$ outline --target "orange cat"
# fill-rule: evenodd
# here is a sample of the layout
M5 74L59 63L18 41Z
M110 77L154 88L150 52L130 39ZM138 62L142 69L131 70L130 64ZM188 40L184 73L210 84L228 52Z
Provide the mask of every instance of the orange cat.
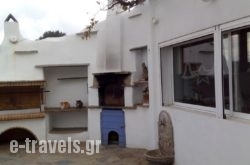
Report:
M70 107L70 103L66 101L62 101L64 102L60 102L60 105L61 109L69 109Z

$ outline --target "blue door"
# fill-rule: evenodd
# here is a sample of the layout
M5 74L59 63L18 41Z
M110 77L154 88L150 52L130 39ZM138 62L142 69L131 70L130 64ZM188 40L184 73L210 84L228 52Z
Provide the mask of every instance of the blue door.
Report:
M108 145L109 143L109 137L110 133L114 133L115 132L118 136L118 145L124 147L126 146L125 131L125 124L124 113L122 109L103 109L101 113L101 136L102 144L104 145Z

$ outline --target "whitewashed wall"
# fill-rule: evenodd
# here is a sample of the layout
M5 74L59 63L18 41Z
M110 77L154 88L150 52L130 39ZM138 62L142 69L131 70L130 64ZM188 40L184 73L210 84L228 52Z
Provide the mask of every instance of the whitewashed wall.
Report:
M88 125L89 139L94 140L101 140L101 126L100 122L101 124L100 118L101 120L100 116L101 110L99 109L89 109L88 112Z
M162 107L161 94L161 90L159 46L163 42L168 41L225 23L245 17L250 16L250 1L241 0L237 1L231 0L212 0L208 3L201 0L190 0L186 1L180 0L149 0L145 5L137 9L143 12L132 11L121 16L123 27L123 39L122 41L123 45L122 49L124 62L123 69L128 70L133 69L132 59L130 49L147 45L149 49L148 57L149 67L150 108L144 113L139 110L130 111L125 113L126 119L126 125L127 145L130 147L137 146L135 147L157 148L158 143L157 127L158 115L161 110L167 110L170 114L173 121L174 128L175 150L176 157L175 164L180 165L192 164L197 165L206 165L213 164L217 165L226 164L247 164L250 160L247 155L250 143L248 143L249 137L249 121L244 122L243 119L235 119L229 118L225 120L219 119L214 115L194 111L170 106ZM145 125L141 124L136 117L143 116ZM133 12L142 13L135 17L128 19ZM143 130L142 135L138 135L138 130Z
M49 128L79 128L88 127L88 116L87 111L82 111L78 112L60 112L50 113L51 121L51 127Z
M0 130L0 134L1 134L6 131L13 128L19 128L27 130L33 134L38 140L47 140L46 127L46 118L43 118L39 119L32 119L20 120L2 121L0 123L1 125Z
M132 75L136 70L136 65L141 65L141 62L135 63L135 60L138 58L129 50L135 48L148 46L150 38L148 35L150 30L149 23L149 17L148 6L146 5L135 9L130 12L126 12L115 16L111 14L98 35L98 42L97 67L99 72L120 71L131 71ZM154 112L151 108L143 107L139 107L131 110L125 110L125 123L126 143L127 147L136 148L146 148L151 149L155 147L155 134L153 120ZM101 134L100 115L101 109L96 110L90 109L88 114L89 116L88 124L89 128L89 135L90 139L101 139ZM126 96L129 96L134 98L133 94L136 87L134 89L129 87L125 89ZM91 100L90 105L96 105L99 101L90 96ZM128 107L135 102L131 100L126 98L125 103ZM97 89L90 89L91 93L96 97L98 96ZM145 56L138 59L142 59L147 58L148 54L144 52ZM140 118L143 121L139 122ZM139 78L135 79L138 80Z
M158 142L157 127L158 115L161 110L166 110L170 113L172 120L174 129L175 151L176 158L175 165L212 165L223 165L221 164L233 165L237 164L246 165L250 162L249 154L250 142L249 144L250 135L249 131L250 123L248 120L229 118L225 120L219 119L213 115L175 107L171 106L162 107L161 100L161 89L159 49L159 44L165 41L169 41L176 38L190 34L228 22L245 17L250 16L250 1L244 0L211 0L211 2L205 2L201 0L149 0L146 4L128 13L124 13L119 16L121 20L117 20L118 24L112 26L121 29L115 29L118 34L112 41L110 45L105 43L108 38L105 34L98 33L87 41L83 40L79 37L64 37L56 41L51 39L36 42L39 54L36 58L37 65L56 64L90 63L89 76L99 67L99 71L106 67L106 56L107 50L117 53L122 52L116 56L123 59L121 66L123 70L133 71L133 64L130 49L148 45L148 56L150 103L150 109L125 110L126 130L126 139L128 147L148 148L147 149L157 148ZM101 139L100 120L100 109L89 109L88 114L89 139ZM90 89L89 94L90 105L94 105L98 104L97 89ZM114 41L119 41L117 47L114 46L107 49L107 45L111 46ZM93 84L91 75L89 81L89 87ZM94 44L100 44L97 50ZM105 57L100 55L105 54Z
M123 65L122 65L124 70L135 71L135 53L130 51L132 49L141 47L148 46L150 42L150 35L149 37L150 31L150 17L149 13L150 9L148 5L144 5L146 6L139 6L133 10L129 12L126 12L121 16L123 21L123 33L122 37L123 44L122 48L123 60Z
M145 148L150 149L154 148L152 145L153 141L152 136L152 129L153 123L151 119L150 121L151 116L150 109L145 108L141 107L136 108L138 109L126 110L125 108L125 122L126 142L126 146L130 148Z
M19 24L15 22L5 22L4 25L4 39L1 45L0 54L0 81L22 81L27 80L25 81L34 80L44 80L42 68L35 68L38 56L37 53L16 53L16 51L37 51L36 47L30 46L33 43L26 40L21 36L19 29ZM15 43L11 42L12 37L13 39L14 37ZM20 43L22 42L22 46L21 50L19 44Z
M89 136L88 131L77 132L67 133L57 133L49 132L54 128L84 128L84 127L88 129L88 114L87 109L86 111L66 112L49 112L47 116L49 120L47 130L47 140L68 140L68 136L72 138L72 140L76 140L85 141L89 139Z
M242 0L236 0L238 1L230 0L210 0L209 2L205 2L201 0L188 0L183 2L182 0L166 0L168 1L160 0L149 0L153 7L154 6L151 17L157 18L159 22L155 27L155 31L154 35L156 36L158 42L162 42L184 35L188 34L220 24L248 16L250 15L249 7L250 1Z
M180 108L168 107L169 108L162 108L165 109L170 113L172 120L174 128L175 156L175 165L183 165L187 164L204 165L220 165L224 164L229 165L233 165L237 164L246 165L249 163L249 151L250 145L248 141L250 137L249 129L250 125L250 122L237 119L229 119L225 120L217 119L215 115L211 115L204 113L198 112L194 112Z
M50 92L45 93L46 100L45 102L45 106L50 107L60 107L60 102L63 101L68 101L72 107L76 107L76 100L81 100L85 104L83 105L88 105L88 84L87 79L88 74L87 70L87 66L78 66L76 67L56 67L44 68L45 79L47 83L46 84L46 90ZM71 78L73 77L85 77L87 78L80 79L68 79L58 80L58 78Z
M245 17L250 16L250 2L243 0L236 1L232 0L214 0L210 2L204 2L201 0L190 0L186 1L180 0L169 0L165 1L157 0L151 0L150 4L154 6L151 10L152 16L158 19L158 24L154 25L152 31L154 38L153 42L154 52L153 52L156 62L151 64L158 70L152 75L156 85L152 89L157 94L153 96L156 102L155 113L154 117L156 122L159 112L162 110L167 110L170 114L172 119L174 130L175 152L175 165L184 165L188 164L197 165L220 165L224 164L231 165L238 164L247 165L250 160L248 156L250 146L249 139L250 133L249 135L250 122L242 119L230 118L225 120L219 119L214 115L207 113L203 113L188 109L185 109L173 106L162 107L161 102L160 73L159 44L165 41L170 41L173 39L178 39L178 37L187 35L228 22ZM155 128L157 128L157 124L155 122Z
M57 38L48 38L43 40L33 41L28 40L20 34L19 28L19 24L14 22L4 22L5 31L4 38L0 48L0 81L11 81L44 80L43 66L54 65L74 65L93 64L87 68L82 67L79 69L72 68L68 70L64 68L60 70L45 70L50 73L46 75L49 82L49 89L52 85L52 92L57 86L57 93L50 93L50 95L46 102L48 106L54 106L59 107L60 100L69 100L74 107L75 105L75 100L82 99L85 104L88 104L87 86L92 82L93 78L90 76L96 66L95 64L96 60L96 34L94 34L87 40L82 39L81 36L73 35ZM54 135L48 134L51 127L58 126L79 126L83 127L87 126L88 119L87 118L87 111L79 114L75 113L71 116L59 115L56 119L47 114L45 119L6 121L1 122L0 134L5 130L14 127L20 127L29 130L37 136L39 140L46 139L63 139L67 140L68 135ZM75 80L64 80L68 82L57 82L57 78L65 77L66 76L78 76L76 77L86 76L90 77L89 79ZM88 139L88 132L84 132L82 133L74 134L70 135L73 139L86 140ZM4 111L0 114L8 114L34 112L34 110L24 110L20 111ZM10 42L10 38L14 36L18 41L14 43ZM57 120L61 116L65 121ZM15 51L22 52L20 53L15 53Z

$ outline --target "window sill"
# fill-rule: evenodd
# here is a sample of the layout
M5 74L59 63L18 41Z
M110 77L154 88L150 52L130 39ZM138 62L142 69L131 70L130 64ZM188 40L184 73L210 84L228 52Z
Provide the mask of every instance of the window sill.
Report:
M215 108L206 107L200 106L191 105L185 106L187 104L177 103L179 104L174 104L170 105L162 106L163 109L171 109L179 111L184 111L189 113L193 113L197 114L204 115L212 117L216 117L216 112Z
M188 109L188 110L197 111L210 113L214 113L215 115L216 109L215 107L210 107L199 105L191 104L176 102L174 102L174 106L181 108Z
M250 114L243 113L237 112L232 112L228 110L225 111L226 115L226 119L224 119L228 121L235 122L244 124L248 124L249 126L250 122Z
M226 115L226 119L234 119L239 120L237 119L242 120L250 121L250 114L246 113L238 112L232 112L228 110L225 111Z

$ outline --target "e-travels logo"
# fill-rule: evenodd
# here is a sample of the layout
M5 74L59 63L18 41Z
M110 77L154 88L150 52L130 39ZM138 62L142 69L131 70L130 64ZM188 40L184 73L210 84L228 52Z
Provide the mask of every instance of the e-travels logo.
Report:
M64 153L85 153L88 155L92 155L95 153L99 153L99 147L101 143L101 140L88 140L86 141L86 145L84 145L84 149L81 148L81 142L78 140L73 140L69 136L67 141L63 140L39 140L41 141L35 140L31 140L28 138L26 138L25 143L26 144L18 144L18 141L14 140L13 139L10 143L10 152L13 153L17 153L19 149L23 148L24 149L25 149L27 153L34 153L37 151L36 149L38 146L38 152L41 153L57 153L55 152Z

